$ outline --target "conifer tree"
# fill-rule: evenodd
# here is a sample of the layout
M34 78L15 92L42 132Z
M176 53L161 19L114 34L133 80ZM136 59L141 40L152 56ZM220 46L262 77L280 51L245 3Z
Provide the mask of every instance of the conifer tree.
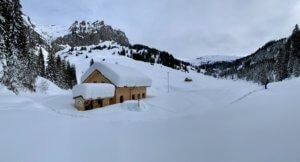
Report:
M56 62L54 54L53 55L52 51L50 51L48 56L47 59L46 75L46 78L50 80L51 81L55 82L56 80Z
M295 57L294 57L291 55L290 55L287 67L288 76L292 76L294 71L293 72L294 69Z
M71 68L71 79L72 77L71 82L71 87L69 88L73 88L73 85L74 87L77 83L76 70L75 65L72 65Z
M281 81L287 78L288 77L287 62L289 61L287 61L289 57L287 57L288 53L287 55L286 52L282 49L281 49L277 57L277 61L275 65L276 73L276 79L277 81Z
M294 66L294 73L295 77L299 77L300 75L300 60L298 57L295 61Z
M293 34L299 32L299 28L298 24L296 24L294 30L293 29Z
M44 77L45 77L45 66L44 55L42 50L40 47L39 51L37 64L38 68L38 72L39 76Z
M26 88L33 91L36 88L34 87L36 76L35 66L36 64L34 55L29 49L29 44L28 39L29 29L24 25L21 9L21 5L19 1L20 0L10 1L3 0L1 3L1 8L0 12L2 16L6 23L1 23L1 29L4 33L1 33L2 40L1 45L2 46L1 53L1 60L3 67L3 76L1 82L14 92L17 94L20 88Z
M90 65L91 67L94 63L94 60L92 59L91 58Z
M62 78L63 74L63 70L61 65L62 63L60 56L58 55L55 60L55 72L56 76L54 80L54 81L57 85L61 87L62 80L63 80Z

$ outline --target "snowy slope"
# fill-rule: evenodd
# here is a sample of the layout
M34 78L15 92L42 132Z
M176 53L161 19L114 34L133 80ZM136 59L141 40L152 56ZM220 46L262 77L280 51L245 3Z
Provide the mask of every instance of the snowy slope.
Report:
M36 24L34 30L38 33L44 38L45 38L48 43L49 41L49 43L53 41L57 38L65 35L69 33L68 27L67 26L51 25L44 25Z
M192 60L189 60L187 61L194 65L199 66L205 64L211 64L216 62L225 61L233 61L242 57L237 56L233 56L217 55L212 55L210 56L206 56L200 57L196 59Z
M164 162L168 161L177 162L197 162L201 161L210 162L261 162L270 161L274 162L293 161L300 159L300 153L298 148L300 144L299 117L300 113L299 104L300 78L270 84L268 91L255 84L242 81L220 80L193 72L185 73L159 65L136 61L124 56L120 56L116 54L120 49L116 48L109 50L94 50L89 54L89 48L85 51L70 51L69 47L58 53L72 63L76 64L78 80L89 66L90 59L111 63L115 63L137 69L152 78L152 87L148 89L149 97L141 102L139 109L136 102L128 102L90 111L80 112L73 107L72 93L67 91L49 94L24 94L17 96L7 91L4 87L0 87L0 127L1 131L0 146L0 161L22 161L26 162L37 161L50 162L54 161L71 162L80 162L84 161L95 162L101 161L114 162ZM168 72L170 76L170 89L168 94ZM187 77L194 80L188 83L183 81Z
M111 41L106 41L104 42L97 44L99 45L83 46L87 49L85 50L81 50L81 47L75 47L73 51L72 51L70 46L65 46L64 50L58 52L57 55L60 55L62 59L63 58L69 61L70 61L71 64L75 64L76 66L77 78L77 82L80 83L82 75L86 72L90 65L91 58L92 59L96 62L107 61L105 62L115 64L120 60L123 62L127 62L127 60L132 60L132 59L125 57L123 57L118 54L122 49L129 50L128 48ZM104 47L102 46L111 47L110 49L105 49L99 50L93 48L97 47Z

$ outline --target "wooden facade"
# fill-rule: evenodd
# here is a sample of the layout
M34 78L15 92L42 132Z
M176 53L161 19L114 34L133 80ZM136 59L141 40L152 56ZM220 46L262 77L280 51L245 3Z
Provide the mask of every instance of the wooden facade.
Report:
M76 97L75 100L75 106L78 110L82 111L87 110L91 110L95 108L107 106L111 104L110 102L111 98L100 99L94 100L86 100L81 97Z
M128 100L137 100L141 99L146 98L147 94L147 87L119 87L115 86L115 93L114 97L110 98L95 100L85 100L81 97L79 97L75 98L75 107L79 110L89 110L95 108L107 106L113 104L121 103ZM106 83L115 85L100 72L96 70L88 77L82 82L85 83Z

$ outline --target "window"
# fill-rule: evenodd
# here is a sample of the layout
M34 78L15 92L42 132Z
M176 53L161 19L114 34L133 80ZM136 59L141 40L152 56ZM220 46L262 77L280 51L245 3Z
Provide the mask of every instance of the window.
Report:
M142 98L145 98L145 93L143 93L142 96Z
M132 100L135 100L135 95L132 95Z
M138 99L142 98L141 97L140 93L139 95L138 93Z
M93 102L91 101L85 106L85 110L92 110L93 108Z
M98 104L101 108L103 106L103 102L102 99L100 99L98 100Z
M97 83L97 81L93 81L93 83Z

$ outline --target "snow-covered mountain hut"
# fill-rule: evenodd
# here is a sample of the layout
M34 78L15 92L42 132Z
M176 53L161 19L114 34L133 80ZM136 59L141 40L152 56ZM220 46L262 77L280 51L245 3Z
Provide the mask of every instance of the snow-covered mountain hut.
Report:
M103 85L109 84L114 87L114 95L107 101L105 100L107 104L102 104L102 106L96 105L92 103L91 105L94 105L100 107L104 106L123 102L127 100L136 100L146 98L147 94L147 88L151 86L152 80L146 75L136 69L121 65L102 62L100 63L94 63L86 72L81 78L81 83L83 84L90 83L94 83L94 85L99 85L99 89L92 90L97 94L97 92L99 96L102 92L100 85L105 84ZM76 97L81 96L79 92ZM86 106L85 110L90 107ZM96 100L91 102L97 102ZM74 97L77 95L73 96Z

